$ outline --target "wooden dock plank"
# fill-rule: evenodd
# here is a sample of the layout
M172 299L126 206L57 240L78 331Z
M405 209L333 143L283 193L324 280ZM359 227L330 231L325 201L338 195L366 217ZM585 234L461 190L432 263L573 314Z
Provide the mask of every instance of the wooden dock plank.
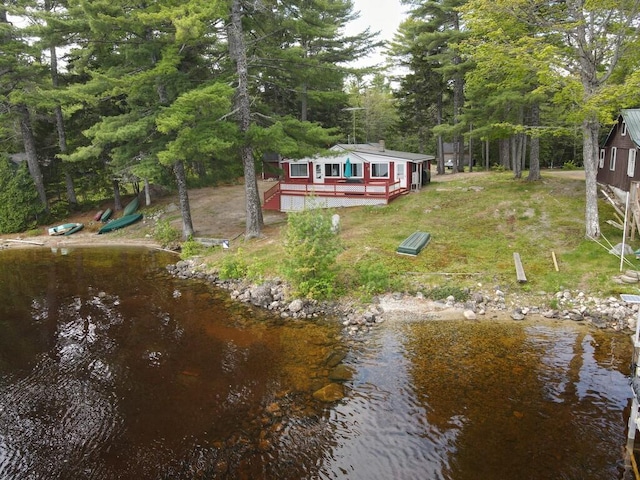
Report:
M516 274L518 282L522 283L527 282L527 280L521 260L520 255L519 253L515 252L514 251L513 256L516 270Z

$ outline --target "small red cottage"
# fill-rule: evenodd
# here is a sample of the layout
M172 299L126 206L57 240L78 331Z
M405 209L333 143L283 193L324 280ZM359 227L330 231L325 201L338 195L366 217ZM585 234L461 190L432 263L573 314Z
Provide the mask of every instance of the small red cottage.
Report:
M298 211L308 208L331 208L370 205L386 205L395 198L412 190L418 190L430 181L430 164L434 157L429 155L386 150L383 141L379 144L338 144L330 149L336 156L308 158L298 160L284 159L280 162L285 178L265 193L263 206L264 210Z

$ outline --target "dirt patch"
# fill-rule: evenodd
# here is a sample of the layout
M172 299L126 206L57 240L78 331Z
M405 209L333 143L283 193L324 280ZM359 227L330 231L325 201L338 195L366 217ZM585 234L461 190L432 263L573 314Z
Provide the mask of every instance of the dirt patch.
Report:
M240 236L244 233L246 224L246 200L244 184L193 189L189 191L189 201L193 225L197 236L216 238L235 238ZM163 214L170 222L173 227L182 231L182 221L177 197L173 196L169 201L158 202L160 208L166 210L171 204L176 208L173 212ZM286 214L279 212L262 210L265 227L280 224L286 220ZM272 181L258 181L259 196L264 199L264 192L276 184Z
M96 211L75 214L57 224L79 222L85 225L84 230L69 236L48 236L48 229L52 225L42 226L40 235L5 235L0 238L4 246L20 247L33 246L55 247L97 245L134 245L154 247L159 246L152 236L153 228L159 219L168 220L170 225L182 232L182 221L177 194L172 194L154 199L149 206L141 206L144 217L141 221L122 230L99 235L97 233L102 224L94 219ZM240 237L245 232L246 216L245 188L243 184L193 189L189 191L189 200L193 226L197 236L213 238L230 239ZM286 221L286 214L272 211L263 211L265 229L277 226ZM276 184L272 181L259 181L258 186L261 198L267 190ZM100 209L113 208L113 204L107 201ZM129 195L122 198L123 206L133 197ZM121 213L116 211L113 218L118 218Z

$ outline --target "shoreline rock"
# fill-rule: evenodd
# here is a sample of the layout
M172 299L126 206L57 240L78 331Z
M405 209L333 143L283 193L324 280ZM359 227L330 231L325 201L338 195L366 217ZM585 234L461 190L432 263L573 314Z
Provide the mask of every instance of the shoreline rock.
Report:
M469 321L478 321L483 318L500 318L518 321L537 316L548 319L555 319L583 323L596 328L628 333L635 332L639 308L638 304L628 304L614 297L602 299L584 293L565 290L554 293L553 302L557 308L549 308L544 306L524 305L527 301L515 297L507 303L506 294L497 287L491 292L472 292L466 302L456 302L452 296L443 301L427 299L422 293L411 294L397 292L375 297L368 306L353 306L346 300L339 302L322 302L301 298L288 299L288 286L281 279L273 278L259 285L239 280L221 280L217 274L205 272L196 259L188 259L167 266L168 273L178 278L202 280L218 288L228 291L231 299L271 311L283 318L300 319L312 319L322 317L333 317L339 319L347 335L353 337L367 332L382 322L399 318L408 321L465 319Z

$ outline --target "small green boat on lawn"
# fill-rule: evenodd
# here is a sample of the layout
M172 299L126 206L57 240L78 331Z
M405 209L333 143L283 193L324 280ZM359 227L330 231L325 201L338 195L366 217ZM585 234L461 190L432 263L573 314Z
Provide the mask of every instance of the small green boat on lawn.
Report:
M82 223L76 223L74 227L64 233L63 235L67 236L77 232L83 229L84 228L84 224Z
M137 196L127 204L123 211L123 217L126 216L133 214L138 209L139 205L139 200Z
M430 242L431 237L430 233L417 231L413 233L400 244L396 251L400 254L409 255L415 256L419 254L422 249Z
M82 229L84 225L80 223L66 223L68 224L57 225L59 226L49 228L48 231L49 235L54 236L65 235L69 235L78 231Z
M126 227L138 221L143 218L143 213L134 213L136 214L127 215L115 220L109 222L98 230L98 234L108 233L109 232Z
M111 208L107 208L102 214L100 218L100 220L102 223L106 223L110 218L113 212Z

